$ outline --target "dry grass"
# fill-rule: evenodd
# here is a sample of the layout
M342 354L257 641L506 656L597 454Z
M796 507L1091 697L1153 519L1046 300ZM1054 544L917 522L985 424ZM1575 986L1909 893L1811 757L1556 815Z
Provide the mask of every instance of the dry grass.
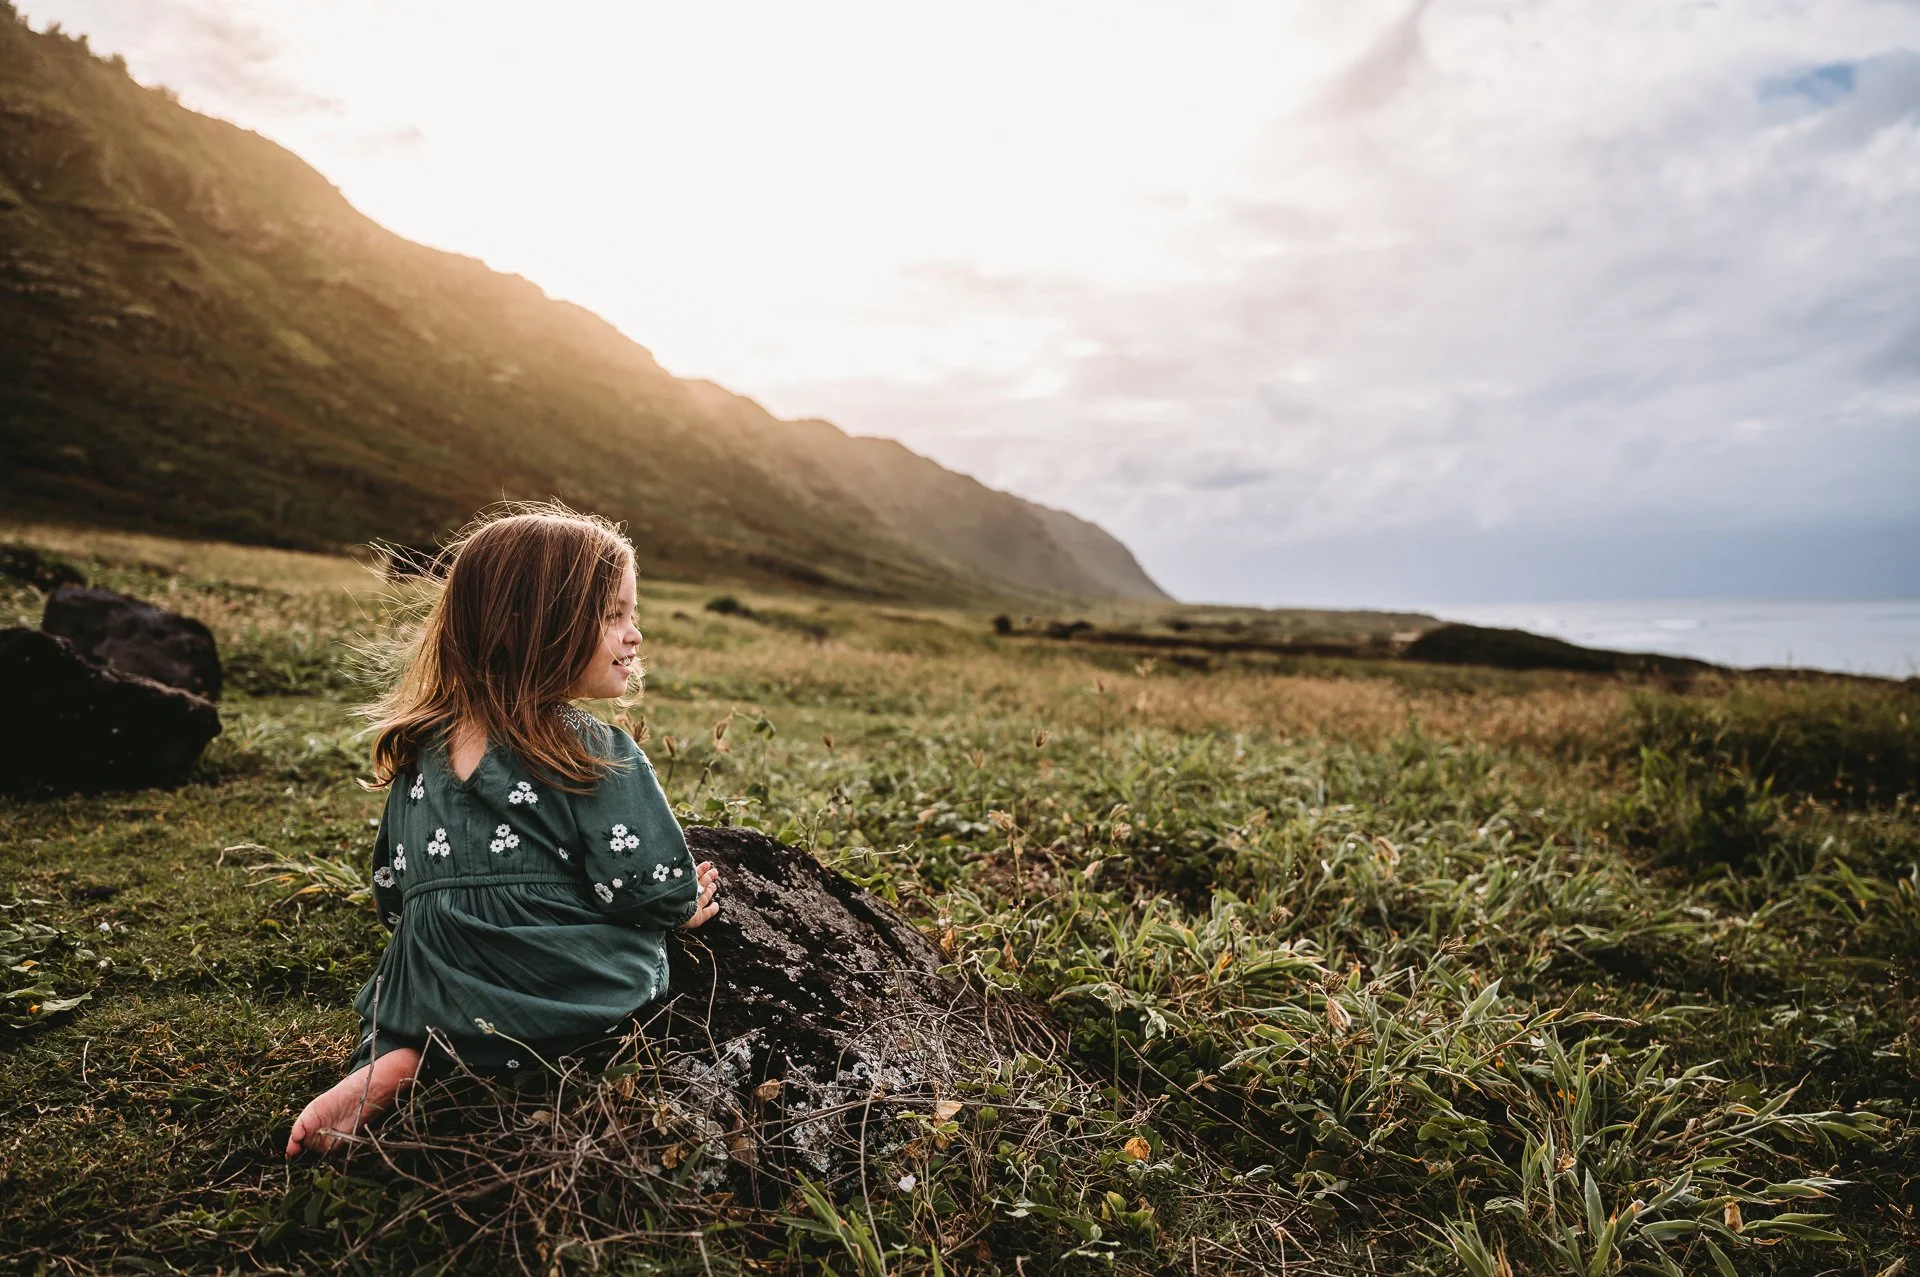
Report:
M684 684L716 691L734 689L787 701L816 698L915 699L927 713L963 715L982 703L1062 728L1141 727L1178 732L1263 732L1296 739L1327 739L1377 745L1411 730L1511 746L1551 747L1606 736L1633 694L1633 687L1616 679L1549 674L1515 677L1507 693L1489 698L1485 689L1426 687L1367 671L1334 669L1327 673L1287 673L1232 667L1202 675L1158 662L1130 658L1118 668L1108 654L1065 648L1015 647L1011 653L945 622L928 622L932 640L948 648L930 655L918 650L887 650L840 641L811 644L763 640L730 647L685 644L676 630L653 627L648 658L670 693Z

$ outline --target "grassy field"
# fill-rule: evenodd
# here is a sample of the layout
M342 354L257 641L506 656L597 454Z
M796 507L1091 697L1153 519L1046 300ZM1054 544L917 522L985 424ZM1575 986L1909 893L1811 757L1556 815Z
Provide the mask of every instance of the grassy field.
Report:
M687 819L751 824L808 847L921 920L978 986L1030 995L1073 1045L981 1077L949 1119L875 1154L866 1192L755 1211L699 1193L687 1164L607 1191L646 1194L644 1234L617 1239L588 1212L488 1234L478 1204L433 1197L364 1156L342 1167L286 1166L275 1155L300 1104L339 1073L354 1027L349 1005L383 938L359 891L380 796L364 793L351 636L375 633L388 612L377 581L348 560L124 536L16 528L7 535L73 557L93 578L203 618L219 635L230 668L225 730L183 790L0 804L0 943L12 972L0 1019L0 1253L22 1271L400 1270L528 1265L561 1272L1508 1272L1895 1273L1919 1239L1920 693L1910 684L1702 679L1689 686L1306 658L1217 659L1204 671L1056 642L996 639L982 616L750 595L751 618L706 612L707 590L642 582L650 684L635 725ZM37 624L38 595L0 585L0 624ZM647 1111L631 1080L596 1096L602 1121Z

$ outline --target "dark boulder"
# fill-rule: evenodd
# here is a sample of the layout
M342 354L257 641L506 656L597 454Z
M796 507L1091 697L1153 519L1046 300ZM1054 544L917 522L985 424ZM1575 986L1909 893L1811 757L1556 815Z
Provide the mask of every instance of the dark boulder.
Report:
M941 949L892 906L822 865L809 853L748 829L691 827L685 831L695 859L714 861L722 876L722 912L702 927L670 939L672 997L653 1016L648 1035L665 1046L695 1144L705 1144L710 1172L739 1186L776 1166L829 1177L845 1173L857 1159L864 1122L876 1131L897 1109L916 1106L922 1112L989 1061L1010 1060L1051 1040L1038 1013L1010 999L987 1002L948 969Z
M216 707L206 699L90 660L64 638L26 628L0 629L0 694L7 706L6 731L0 734L0 792L27 796L176 786L183 782L207 743L222 730Z
M43 593L50 593L63 586L85 586L85 576L73 565L28 546L0 545L0 577L29 584Z
M102 588L62 586L48 598L41 627L45 632L70 640L81 653L121 671L181 689L210 700L219 700L222 688L222 667L213 635L200 621L165 610L145 601Z
M1433 663L1474 665L1516 670L1535 669L1593 672L1621 672L1684 675L1714 670L1714 665L1689 658L1589 648L1525 631L1447 623L1424 632L1401 652L1405 659Z

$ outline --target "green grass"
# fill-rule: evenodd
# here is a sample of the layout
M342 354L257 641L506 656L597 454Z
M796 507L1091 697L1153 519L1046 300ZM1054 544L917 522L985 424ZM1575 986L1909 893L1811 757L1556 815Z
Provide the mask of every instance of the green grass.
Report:
M1304 659L1283 667L1223 660L1208 672L992 636L982 616L754 594L744 600L771 623L704 612L707 590L643 587L651 691L635 715L673 799L693 817L751 824L809 847L925 924L970 981L1033 999L1071 1049L1007 1062L954 1096L961 1108L875 1139L864 1191L805 1187L765 1211L703 1197L686 1172L636 1177L607 1162L584 1206L530 1189L512 1233L480 1232L496 1197L457 1151L288 1168L274 1156L299 1105L338 1074L354 1027L349 1005L384 935L356 897L380 797L363 792L349 638L383 615L375 582L346 560L28 530L100 579L203 617L233 660L226 730L183 790L0 805L0 944L15 972L0 1029L0 1246L23 1270L288 1269L557 1266L560 1271L1070 1271L1530 1272L1883 1273L1915 1245L1920 831L1914 689L1841 680L1699 680L1686 692L1597 676L1510 674ZM545 1120L589 1148L648 1110L645 1073L597 1085ZM528 1167L549 1147L530 1134L507 1150ZM0 596L8 616L31 617L30 591Z

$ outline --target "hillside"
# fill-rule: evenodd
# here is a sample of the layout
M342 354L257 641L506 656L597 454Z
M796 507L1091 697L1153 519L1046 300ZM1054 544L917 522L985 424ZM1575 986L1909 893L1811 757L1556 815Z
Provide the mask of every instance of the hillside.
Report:
M988 488L888 441L852 438L823 421L788 422L713 384L677 379L601 318L477 261L405 241L360 214L313 168L260 136L185 109L71 38L30 31L0 0L0 504L11 514L316 549L378 537L425 543L494 499L556 496L631 522L653 575L798 584L882 597L1164 599L1124 546L1092 524Z

